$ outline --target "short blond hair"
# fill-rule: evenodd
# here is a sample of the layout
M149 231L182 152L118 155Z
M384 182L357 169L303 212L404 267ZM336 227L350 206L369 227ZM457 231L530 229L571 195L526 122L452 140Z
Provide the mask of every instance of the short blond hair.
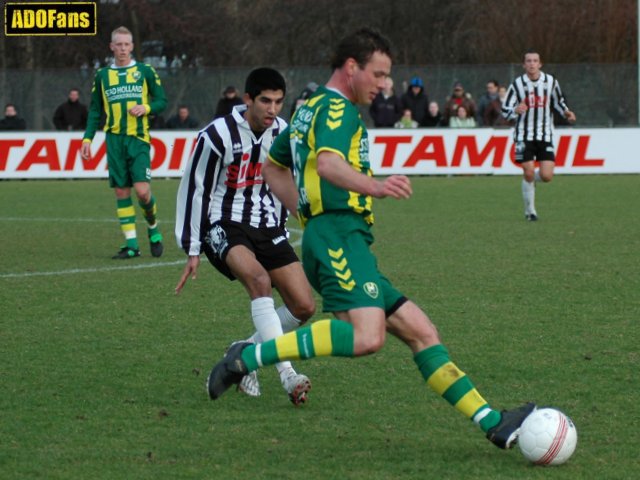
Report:
M115 35L120 34L125 34L129 35L133 38L132 32L127 28L123 26L120 26L112 31L111 36L112 43L115 39Z

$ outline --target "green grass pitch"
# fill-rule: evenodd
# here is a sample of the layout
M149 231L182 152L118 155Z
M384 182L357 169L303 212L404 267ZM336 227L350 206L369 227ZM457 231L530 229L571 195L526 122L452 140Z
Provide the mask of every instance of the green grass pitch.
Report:
M458 366L468 374L482 395L496 408L508 408L530 400L564 409L575 422L579 435L577 451L567 465L546 468L529 465L517 450L501 451L484 439L481 431L425 386L406 347L392 337L377 355L353 360L326 358L294 363L313 383L309 404L297 409L290 405L273 368L260 371L263 395L255 400L232 391L213 403L204 390L205 377L230 342L252 333L248 301L239 283L227 281L203 260L198 280L189 282L180 297L172 293L186 258L172 239L177 180L153 180L166 246L163 258L150 258L141 215L137 212L143 258L119 262L110 260L121 242L113 195L105 181L2 181L0 192L0 479L428 479L638 479L640 302L640 176L614 176L557 176L551 184L537 187L538 223L527 223L523 218L519 177L413 177L414 195L409 201L376 200L375 249L382 271L431 316Z

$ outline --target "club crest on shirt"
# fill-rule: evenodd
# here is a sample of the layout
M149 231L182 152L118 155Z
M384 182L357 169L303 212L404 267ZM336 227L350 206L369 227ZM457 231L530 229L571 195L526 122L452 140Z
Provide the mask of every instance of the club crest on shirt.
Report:
M379 293L378 287L376 283L372 282L367 282L363 285L363 289L367 295L374 299L378 297Z
M141 73L139 70L135 70L137 71L132 72L132 78L136 81L140 80L142 74Z

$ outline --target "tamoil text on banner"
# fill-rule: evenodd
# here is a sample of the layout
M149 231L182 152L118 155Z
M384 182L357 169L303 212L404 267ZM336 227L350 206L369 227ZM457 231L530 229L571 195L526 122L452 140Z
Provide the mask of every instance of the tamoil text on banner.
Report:
M97 31L97 2L92 2L7 2L5 6L5 35L10 36L56 36L95 35Z

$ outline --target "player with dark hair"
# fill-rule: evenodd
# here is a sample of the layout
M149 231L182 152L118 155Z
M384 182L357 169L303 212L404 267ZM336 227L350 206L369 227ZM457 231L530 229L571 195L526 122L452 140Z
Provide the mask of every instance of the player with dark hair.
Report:
M332 65L333 72L326 86L320 87L296 113L289 128L277 138L270 151L270 161L264 166L264 174L271 189L290 211L297 211L298 218L304 226L302 256L305 273L322 298L324 311L333 312L337 319L320 320L263 344L240 343L233 346L222 360L214 366L207 380L210 398L216 399L249 372L285 359L305 359L321 356L356 357L374 353L383 347L387 331L399 338L410 348L413 358L427 385L467 417L474 421L498 447L509 448L516 442L519 426L535 405L528 404L516 410L501 412L490 407L478 392L469 378L452 361L447 350L441 343L437 329L424 312L394 287L378 268L376 259L370 250L372 244L373 198L409 198L412 193L409 179L402 175L393 175L381 180L374 179L370 168L368 134L357 105L368 105L381 90L391 71L391 51L389 42L378 33L369 29L361 29L339 43ZM290 173L291 168L295 169L295 182Z
M501 113L506 120L516 120L514 131L515 159L523 168L522 193L526 219L530 221L538 220L535 204L535 182L540 180L546 183L551 181L554 173L555 157L553 139L553 108L570 122L575 122L576 116L568 107L557 80L554 76L541 71L542 64L539 52L531 50L525 53L523 66L525 73L514 80L508 89ZM539 170L536 170L535 160L539 162Z
M137 62L132 58L133 44L131 31L124 27L119 27L112 32L110 47L114 55L114 65L99 69L96 73L91 95L91 101L86 130L84 134L81 155L86 161L91 155L90 146L100 122L102 111L106 114L105 132L110 186L114 189L117 202L117 213L126 242L112 259L127 259L140 256L131 191L133 187L147 222L151 255L159 258L163 252L162 236L158 228L156 200L150 189L151 172L150 157L149 115L159 113L166 108L167 100L159 77L151 66Z
M315 310L315 301L299 260L289 242L285 226L287 215L285 207L273 196L262 177L262 168L274 139L285 129L287 123L278 116L282 108L286 89L285 80L279 72L270 68L257 68L247 76L243 105L234 107L231 114L216 119L199 133L195 150L186 167L177 195L176 237L178 244L189 257L175 292L181 291L189 277L196 277L202 251L214 267L229 279L239 279L251 299L251 314L257 332L250 340L257 343L275 338L295 328L312 316ZM305 402L311 384L306 376L295 372L289 361L276 362L282 385L295 405ZM250 396L260 395L259 383L254 372L241 379L239 389ZM272 294L272 284L278 291L286 304L276 310Z

